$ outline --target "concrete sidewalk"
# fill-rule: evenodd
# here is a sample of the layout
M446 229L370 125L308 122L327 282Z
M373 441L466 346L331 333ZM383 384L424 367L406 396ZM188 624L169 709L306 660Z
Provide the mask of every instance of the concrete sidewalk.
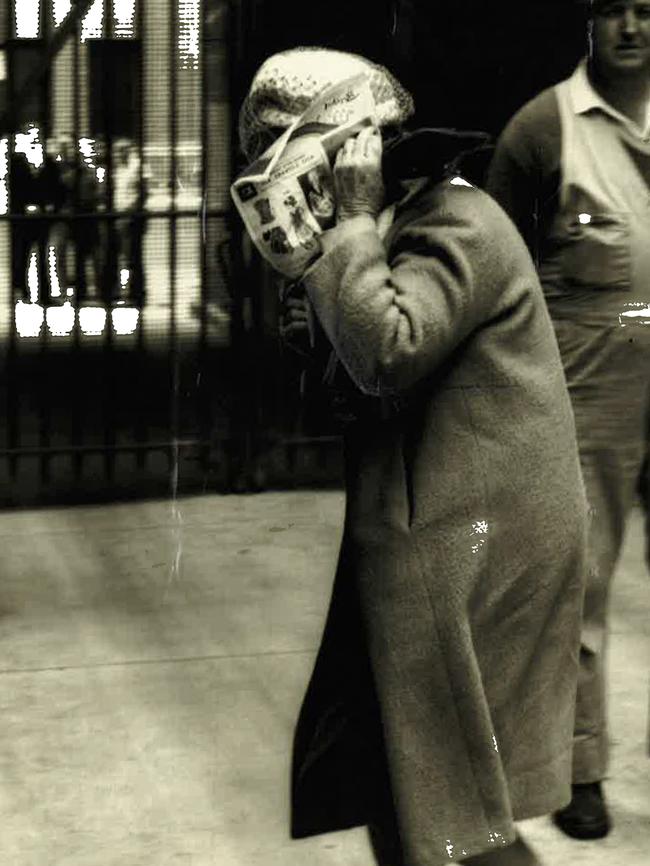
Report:
M0 863L12 866L371 866L372 860L363 829L292 843L288 838L287 786L292 728L320 634L340 537L343 497L339 492L296 492L234 497L204 496L181 501L0 513L2 580L0 591ZM646 750L650 632L650 595L641 546L641 519L634 515L615 588L610 661L614 759L608 793L617 827L609 839L594 844L567 841L545 818L527 823L528 837L548 865L645 866L650 862L650 764Z

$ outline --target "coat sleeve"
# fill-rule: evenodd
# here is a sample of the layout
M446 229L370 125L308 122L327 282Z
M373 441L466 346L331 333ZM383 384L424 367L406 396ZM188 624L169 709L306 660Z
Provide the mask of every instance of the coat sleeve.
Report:
M451 187L449 195L440 195L430 206L420 207L411 220L401 219L388 253L371 217L357 217L332 229L324 240L324 253L305 275L304 283L319 320L353 381L364 393L381 396L403 391L430 374L470 333L489 317L494 301L496 255L490 251L490 216L468 203L489 198L477 190Z

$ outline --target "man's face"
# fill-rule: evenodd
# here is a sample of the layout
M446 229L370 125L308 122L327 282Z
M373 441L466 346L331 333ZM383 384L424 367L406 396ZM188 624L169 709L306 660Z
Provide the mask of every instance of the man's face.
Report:
M595 63L600 71L609 78L624 77L630 75L636 75L644 70L650 74L650 0L613 0L598 5L593 22L593 42Z

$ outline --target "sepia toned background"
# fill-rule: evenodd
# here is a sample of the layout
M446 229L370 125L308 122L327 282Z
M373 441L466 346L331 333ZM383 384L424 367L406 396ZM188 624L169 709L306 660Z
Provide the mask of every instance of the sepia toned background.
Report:
M362 53L389 65L412 88L423 124L481 129L497 134L511 113L535 92L568 72L585 44L584 16L579 3L533 2L514 7L461 0L452 4L386 0L352 5L337 0L317 6L293 0L220 2L216 0L4 0L0 23L0 272L0 348L4 368L0 440L0 503L13 504L159 495L171 488L186 491L250 490L309 483L337 483L341 471L337 435L316 384L300 396L300 371L277 343L276 293L269 276L242 248L239 222L230 207L228 187L240 165L236 140L237 108L255 69L268 53L297 44L321 44ZM49 205L41 160L67 136L73 162L64 206ZM31 249L27 290L15 286L19 236L25 225L40 221L41 252ZM137 266L125 281L117 234L121 222L139 235ZM68 272L51 287L49 251L57 231L64 233ZM89 266L83 247L94 244L103 263L97 286L85 292L78 274ZM40 205L24 201L15 172L29 164ZM89 204L82 190L91 173L102 177ZM119 195L125 172L132 175L132 202ZM126 141L132 152L120 165L120 146Z
M288 780L292 729L318 644L331 586L344 512L339 434L319 386L279 344L274 280L248 250L229 200L229 183L242 165L236 142L237 109L258 64L286 46L318 44L362 53L391 67L414 93L420 123L497 133L514 111L537 92L568 74L587 46L583 4L569 0L498 3L465 0L0 0L0 812L0 863L19 866L371 866L371 854L362 829L292 843L288 836ZM650 780L646 738L650 621L641 516L634 514L614 591L610 665L614 780L607 785L616 831L599 844L568 841L545 818L531 823L527 835L546 864L647 864L650 847Z

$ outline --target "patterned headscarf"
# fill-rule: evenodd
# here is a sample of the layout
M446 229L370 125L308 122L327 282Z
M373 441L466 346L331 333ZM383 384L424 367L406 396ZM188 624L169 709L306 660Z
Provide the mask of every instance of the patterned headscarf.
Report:
M413 98L386 68L360 56L331 49L303 47L292 49L273 55L264 62L255 75L249 92L242 106L239 117L239 137L242 150L249 160L255 159L287 128L301 115L313 99L326 88L361 72L367 73L376 108L376 121L381 126L398 125L407 120L414 112Z

